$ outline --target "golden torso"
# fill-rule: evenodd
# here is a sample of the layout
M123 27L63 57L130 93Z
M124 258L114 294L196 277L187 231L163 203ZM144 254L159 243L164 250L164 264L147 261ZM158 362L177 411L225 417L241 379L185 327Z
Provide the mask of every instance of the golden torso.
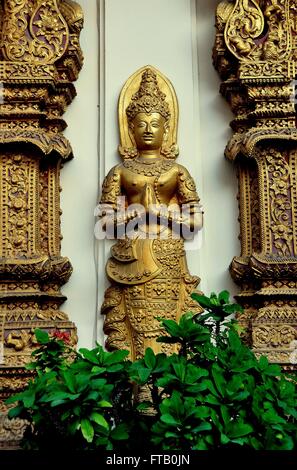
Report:
M119 171L120 177L121 191L122 195L126 196L128 205L133 204L142 204L147 211L150 204L162 204L169 205L177 191L178 183L179 165L169 161L167 161L163 158L151 164L144 164L137 161L126 162L120 166Z
M174 243L179 246L174 249L179 252L181 267L184 262L183 243L181 239L173 243L171 224L168 219L151 218L151 215L156 215L161 208L165 206L169 211L176 206L181 207L183 203L198 202L198 198L194 181L185 168L171 160L161 156L157 156L146 160L137 157L133 159L126 160L121 164L113 168L107 178L104 188L104 202L111 202L111 195L125 196L125 204L128 211L132 209L132 220L135 216L133 209L140 205L142 215L144 210L149 216L144 223L136 224L138 234L143 233L155 236L145 239L141 236L134 237L134 224L130 225L131 234L125 240L121 239L112 247L112 257L107 264L107 273L110 279L121 284L131 285L140 284L153 278L161 272L163 266L155 259L153 238L171 239L170 244Z

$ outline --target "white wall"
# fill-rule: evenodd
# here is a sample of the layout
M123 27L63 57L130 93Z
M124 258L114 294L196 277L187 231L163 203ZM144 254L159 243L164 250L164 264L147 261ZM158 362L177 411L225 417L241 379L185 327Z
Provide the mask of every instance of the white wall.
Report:
M65 134L72 144L75 159L64 165L61 176L61 185L63 189L61 194L62 220L62 254L69 257L72 263L74 271L69 281L63 289L63 292L69 299L62 307L78 328L79 346L91 347L95 339L97 310L96 291L97 287L96 272L94 257L94 240L93 231L94 221L93 212L96 204L98 192L98 155L97 146L99 93L98 66L99 48L96 0L79 0L85 15L85 25L81 37L81 44L85 58L84 65L76 84L77 96L66 112L65 119L68 124Z
M239 253L236 194L236 179L233 168L222 156L229 135L228 126L231 116L227 105L219 95L219 80L211 62L211 51L214 39L214 19L216 0L111 0L80 0L86 19L81 41L86 60L77 85L78 96L67 112L66 119L69 125L66 134L73 145L75 160L65 165L62 176L62 208L63 254L70 257L75 270L64 291L68 298L63 308L77 325L81 345L90 346L96 337L103 342L102 319L97 314L107 283L104 271L110 243L94 242L93 235L94 218L93 211L97 198L98 190L107 171L120 160L118 154L117 101L121 88L129 76L142 66L150 64L156 67L171 80L177 92L180 110L179 131L180 163L187 167L196 180L199 194L205 209L205 224L202 249L189 252L188 258L190 271L201 276L201 287L206 293L227 288L234 293L235 289L228 272L228 266L234 254ZM97 25L96 6L100 12ZM96 137L99 127L99 145Z
M219 0L197 0L197 26L198 48L200 118L200 152L202 163L203 200L205 208L204 246L201 252L201 286L205 293L226 289L235 294L238 290L231 278L228 269L233 256L240 254L240 244L238 238L239 233L236 172L234 166L224 158L224 150L231 133L229 124L233 116L227 103L219 93L220 79L212 63L212 50L215 34L215 11Z

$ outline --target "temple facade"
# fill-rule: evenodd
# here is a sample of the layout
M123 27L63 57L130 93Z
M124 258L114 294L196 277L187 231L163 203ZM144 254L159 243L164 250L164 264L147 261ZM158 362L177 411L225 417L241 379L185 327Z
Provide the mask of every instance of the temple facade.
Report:
M106 267L114 241L96 237L96 221L106 175L120 164L123 154L126 167L132 154L118 152L118 146L134 138L127 126L125 141L121 128L129 101L140 90L141 75L127 86L132 91L125 95L127 81L136 71L153 70L158 103L146 113L160 112L160 102L167 99L170 109L163 119L176 123L169 142L179 147L178 163L189 173L178 173L193 196L183 199L177 187L177 201L198 202L197 190L203 213L203 221L194 240L185 242L180 257L186 255L188 272L194 277L184 284L199 289L206 293L228 290L245 309L240 320L245 329L245 339L258 355L265 354L272 361L293 369L297 336L297 284L296 107L295 86L297 51L297 32L295 0L81 0L1 0L0 5L1 38L0 45L0 420L0 448L16 448L23 431L23 423L7 420L5 398L22 388L30 376L24 367L35 347L34 328L68 333L72 345L90 347L97 341L104 344L104 313L117 306L114 295L104 297L113 275L120 285L124 283L117 273L106 273ZM126 293L133 294L138 316L149 296L126 280ZM171 286L160 275L152 284L159 282L156 292L157 299ZM164 259L151 257L159 270L173 259L175 246ZM161 175L158 167L154 173L139 172L147 177L147 197L152 176ZM126 107L121 109L121 97L128 95ZM120 250L113 258L121 257L126 250ZM150 85L146 86L145 94L150 95ZM173 298L165 294L164 303Z

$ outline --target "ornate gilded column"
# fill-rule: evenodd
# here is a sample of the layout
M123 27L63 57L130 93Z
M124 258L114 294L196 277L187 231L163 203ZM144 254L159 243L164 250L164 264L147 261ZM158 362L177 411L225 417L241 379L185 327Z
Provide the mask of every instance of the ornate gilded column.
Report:
M270 360L291 368L296 356L294 352L297 336L297 155L296 109L294 102L297 53L297 9L295 0L238 0L221 2L217 10L216 23L217 31L214 52L214 63L222 78L221 91L229 103L235 115L231 125L234 133L224 153L228 159L236 163L238 168L241 254L232 260L231 273L234 279L242 288L238 299L245 308L241 321L246 329L246 338L258 356L265 353Z
M72 82L77 79L83 60L79 42L79 36L83 23L83 14L80 6L72 0L2 0L0 4L1 37L0 50L0 81L3 85L0 104L0 324L0 340L4 354L0 370L0 446L13 446L22 434L22 423L7 421L4 400L9 394L21 388L28 377L23 366L29 359L34 346L34 328L68 333L71 344L76 344L76 328L59 308L66 298L60 292L61 286L68 280L72 270L70 261L60 254L61 233L60 228L60 171L63 162L72 158L71 146L62 133L66 126L62 116L75 95L75 89Z

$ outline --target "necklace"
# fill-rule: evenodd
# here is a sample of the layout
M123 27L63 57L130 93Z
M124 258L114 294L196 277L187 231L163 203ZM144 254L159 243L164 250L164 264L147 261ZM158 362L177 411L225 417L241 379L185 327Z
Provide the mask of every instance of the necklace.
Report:
M161 162L163 159L162 157L158 157L154 159L153 158L141 159L141 157L139 156L135 158L135 161L142 164L149 165L161 163Z
M148 162L138 161L136 157L135 159L131 160L126 160L123 162L123 166L133 172L147 176L159 176L163 173L169 171L173 167L174 163L173 161L167 161L162 158L157 161Z

